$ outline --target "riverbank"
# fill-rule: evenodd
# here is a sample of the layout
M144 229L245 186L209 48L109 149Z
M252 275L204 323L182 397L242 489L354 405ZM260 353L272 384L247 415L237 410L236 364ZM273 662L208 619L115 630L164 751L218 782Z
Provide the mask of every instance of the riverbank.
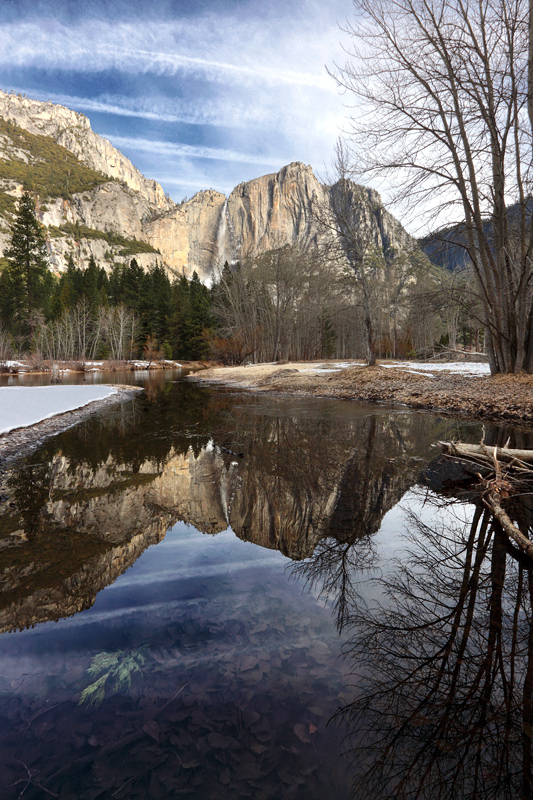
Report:
M59 375L70 373L81 374L91 372L148 371L184 369L202 370L212 366L213 362L199 361L156 360L150 361L143 360L117 361L108 360L92 361L46 361L34 359L0 361L0 374L9 375L40 374L52 374L55 368Z
M245 367L217 367L189 377L192 381L215 383L255 391L353 400L374 403L399 404L412 408L477 419L526 424L533 424L533 375L507 375L489 376L486 364L418 364L414 362L400 362L369 367L360 363L318 362L282 364L264 364Z
M113 385L108 387L113 391L108 396L94 400L89 400L85 403L81 399L78 406L63 412L59 411L51 416L48 408L44 414L45 418L33 424L19 427L0 434L0 471L5 467L7 462L14 458L26 453L41 442L45 437L59 433L102 409L129 399L143 389L133 386ZM36 394L41 390L72 387L34 387L28 390ZM88 390L95 387L83 386L75 389ZM0 389L0 393L4 390Z

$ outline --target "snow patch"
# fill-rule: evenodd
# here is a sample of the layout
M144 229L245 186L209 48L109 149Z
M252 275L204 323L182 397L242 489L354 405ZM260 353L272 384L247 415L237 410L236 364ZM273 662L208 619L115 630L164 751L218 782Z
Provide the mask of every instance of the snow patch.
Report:
M425 363L410 361L402 361L400 362L394 362L380 363L380 366L386 368L395 368L410 372L417 374L424 374L443 371L456 374L475 376L490 375L490 367L488 363L478 362L463 362Z
M115 393L116 389L106 386L84 386L73 385L71 386L10 387L0 387L0 433L5 433L14 429L29 426L59 414L80 408L90 403L106 398Z
M349 367L354 366L354 362L334 362L333 364L325 366L316 366L298 370L302 373L326 373L337 372Z

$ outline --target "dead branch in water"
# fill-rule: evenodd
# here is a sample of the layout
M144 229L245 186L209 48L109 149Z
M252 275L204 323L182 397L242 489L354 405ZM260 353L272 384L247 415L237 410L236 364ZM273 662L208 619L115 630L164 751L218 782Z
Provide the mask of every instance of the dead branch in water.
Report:
M495 459L509 463L518 462L524 462L528 470L532 471L533 467L529 466L533 461L533 450L516 449L512 449L505 447L490 446L483 444L476 445L459 442L449 442L441 441L436 444L442 447L443 451L446 455L451 455L468 459L474 459L489 460L492 465Z
M468 467L473 479L477 479L477 483L480 489L481 501L491 511L506 535L533 561L533 541L514 524L502 503L528 488L533 491L533 450L524 450L510 449L506 446L502 447L488 446L483 444L475 445L458 442L442 442L437 443L442 449L445 456L464 463Z
M526 555L533 560L533 542L524 535L513 523L508 515L501 506L493 494L489 492L484 498L485 503L495 516L504 531Z

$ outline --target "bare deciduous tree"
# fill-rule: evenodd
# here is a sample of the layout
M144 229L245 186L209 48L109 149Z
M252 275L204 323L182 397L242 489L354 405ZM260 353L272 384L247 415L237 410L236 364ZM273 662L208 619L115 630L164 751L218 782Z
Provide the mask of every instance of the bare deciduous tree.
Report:
M4 327L0 323L0 362L3 362L13 357L14 353L14 345L12 336L6 331Z
M238 345L237 350L260 361L273 361L283 359L306 359L324 357L331 354L331 342L336 338L331 323L331 316L341 291L337 275L328 264L322 263L313 252L301 252L297 247L286 245L240 264L233 270L229 267L222 269L215 291L214 312L219 321L221 334L226 341Z
M109 347L111 358L115 360L125 360L132 357L134 347L138 331L138 322L133 311L129 309L122 303L108 310L102 310L101 313L106 315L106 320L102 330Z
M533 100L533 49L530 44L530 2L523 0L354 0L356 18L344 28L352 40L347 62L334 73L341 86L358 97L362 106L351 126L359 162L364 154L364 173L398 178L399 198L423 202L427 211L449 223L461 220L465 246L475 271L492 372L533 371L533 271L532 264L533 230L529 197L532 154Z
M315 218L321 233L321 258L339 273L344 273L346 300L349 296L349 284L352 284L352 302L358 306L363 319L366 356L369 366L375 365L378 353L388 339L387 354L397 357L398 324L400 316L407 317L403 309L409 285L422 264L429 263L416 244L407 234L393 246L384 247L382 232L376 218L382 206L374 207L371 191L355 183L352 179L354 168L349 150L344 141L338 140L333 163L333 182L323 201L314 203Z

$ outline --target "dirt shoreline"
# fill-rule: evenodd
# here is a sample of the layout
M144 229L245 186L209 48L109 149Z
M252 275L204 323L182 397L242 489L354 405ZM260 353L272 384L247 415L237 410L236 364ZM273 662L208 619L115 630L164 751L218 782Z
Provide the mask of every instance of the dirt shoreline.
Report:
M116 392L102 399L94 401L80 408L65 412L43 420L33 425L12 430L0 435L0 473L4 470L8 464L38 446L46 437L60 433L103 408L114 405L129 399L139 392L144 390L140 387L109 384ZM108 384L101 384L106 387Z
M214 362L198 361L169 361L163 362L155 361L145 365L140 361L110 362L102 361L98 367L90 365L97 362L87 365L82 362L72 361L68 362L44 362L40 367L33 367L28 362L20 361L13 365L7 367L5 362L0 362L0 375L4 376L15 375L21 376L30 375L51 375L53 363L58 366L60 375L71 374L92 374L104 372L135 372L143 371L154 372L175 370L179 369L186 370L198 370L210 368Z
M246 367L216 367L188 377L189 380L218 384L260 392L342 399L373 403L401 405L416 409L473 419L529 425L533 423L533 375L468 376L442 371L424 374L409 372L407 368L375 366L371 368L361 364L354 364L338 371L326 372L328 367L335 368L323 362L300 363L254 365Z
M188 375L187 379L195 382L215 384L257 392L324 398L344 399L370 403L406 406L415 409L472 419L527 425L533 424L533 375L467 376L439 371L422 375L410 372L403 368L377 366L372 368L357 363L334 372L335 366L324 362L299 362L283 364L263 364L246 367L215 367ZM48 436L57 434L104 408L128 400L143 389L139 387L112 384L117 393L77 409L60 414L30 426L16 429L0 435L0 473L12 461L37 446Z

